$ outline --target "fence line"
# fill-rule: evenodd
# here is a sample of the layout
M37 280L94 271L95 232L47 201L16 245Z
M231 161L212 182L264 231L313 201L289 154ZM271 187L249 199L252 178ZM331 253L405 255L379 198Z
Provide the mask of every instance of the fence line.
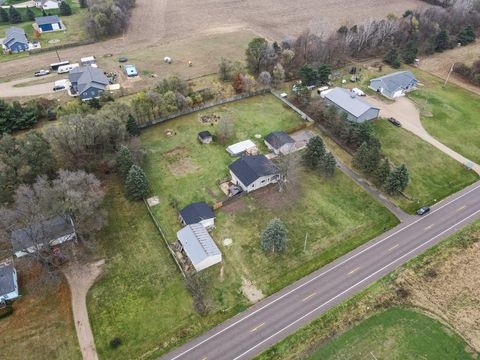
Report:
M175 254L171 248L163 231L161 227L146 200L144 198L144 203L151 218L154 224L161 236L164 241L166 246L174 260L177 266L180 270L184 278L186 278L186 275Z
M39 54L47 52L51 52L69 48L87 45L95 43L96 41L92 39L86 39L88 40L84 40L71 43L55 45L53 46L42 48L33 49L28 52L32 55L34 55Z
M304 112L294 105L289 101L286 99L282 97L277 93L272 90L270 90L270 93L288 106L294 111L302 117L303 119L312 123L314 122L314 120Z

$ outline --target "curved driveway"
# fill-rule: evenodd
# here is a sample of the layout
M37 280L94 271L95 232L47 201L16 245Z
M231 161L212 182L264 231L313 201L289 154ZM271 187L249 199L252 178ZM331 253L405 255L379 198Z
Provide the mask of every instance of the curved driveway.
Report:
M31 78L27 78L5 82L0 82L0 98L9 98L14 97L33 96L42 95L54 93L53 89L55 78L51 75L47 75L48 77L52 77L51 81L44 83L31 85L19 86L20 85L37 80L40 81L40 79L35 77Z
M161 358L163 360L231 360L250 359L310 322L329 309L357 293L375 281L455 232L466 225L480 218L480 181L433 206L432 211L423 217L411 216L407 221L284 289L258 303L252 307Z

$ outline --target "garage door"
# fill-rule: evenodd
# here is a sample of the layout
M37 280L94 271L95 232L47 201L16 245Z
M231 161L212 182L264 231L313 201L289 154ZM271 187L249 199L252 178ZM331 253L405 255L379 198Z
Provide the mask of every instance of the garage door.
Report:
M52 24L52 29L53 31L58 30L60 30L60 27L58 23L54 23L56 24Z

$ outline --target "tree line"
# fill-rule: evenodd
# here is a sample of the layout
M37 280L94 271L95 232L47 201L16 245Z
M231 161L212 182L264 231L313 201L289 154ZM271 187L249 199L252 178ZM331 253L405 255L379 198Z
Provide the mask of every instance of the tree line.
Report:
M475 60L471 66L469 66L464 63L456 63L453 68L453 71L459 76L475 85L480 86L480 60Z
M125 31L128 27L131 11L135 5L135 0L88 0L88 12L85 24L87 32L93 38L97 39L120 34Z

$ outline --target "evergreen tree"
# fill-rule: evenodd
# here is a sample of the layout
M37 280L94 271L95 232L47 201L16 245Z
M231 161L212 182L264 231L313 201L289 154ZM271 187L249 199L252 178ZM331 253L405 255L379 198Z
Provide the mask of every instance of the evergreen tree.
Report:
M116 159L116 163L117 169L123 181L125 181L130 169L134 164L134 160L133 156L130 151L127 147L122 145L118 151L117 154Z
M411 42L409 42L404 50L402 54L403 61L407 64L413 64L415 60L417 57L418 52L418 48Z
M21 15L19 12L15 7L11 6L10 5L9 12L9 16L10 22L11 24L15 24L22 23L23 20Z
M396 48L390 48L388 52L386 54L383 60L384 60L384 62L390 65L394 68L399 68L401 64L400 63L399 56L398 52Z
M28 21L34 21L35 19L35 14L27 5L26 9L26 13L25 14Z
M148 195L149 189L149 183L146 175L142 169L136 165L132 165L129 171L125 181L125 189L127 198L131 200L140 200L144 198Z
M66 1L62 1L59 7L60 15L64 16L68 16L72 15L72 11L70 6Z
M409 176L407 167L403 164L394 169L388 176L386 179L384 187L388 194L393 195L397 195L403 191L407 187L409 180Z
M448 30L441 30L434 38L434 47L435 51L440 52L444 51L444 50L448 49L449 45L449 35L447 31Z
M324 156L322 160L319 165L319 171L321 176L327 177L331 177L334 175L336 166L336 162L335 158L331 152L327 152Z
M302 84L306 86L314 85L317 82L318 78L318 74L317 72L311 64L303 64L299 70L299 76L302 81Z
M379 144L373 140L369 142L364 142L358 149L354 156L353 161L353 165L357 168L363 172L368 175L373 175L378 166L381 157Z
M376 170L375 169L374 177L374 181L376 185L380 187L384 185L387 178L390 173L390 165L389 161L386 157L380 164Z
M328 65L324 64L321 64L317 70L317 76L319 84L322 85L327 84L329 80L329 76L331 75L331 69Z
M86 8L88 7L88 3L87 0L79 0L79 4L80 8Z
M94 97L88 101L88 104L91 108L99 110L101 107L102 106L98 98Z
M274 217L267 226L261 236L261 246L264 251L279 252L283 251L286 247L288 242L288 235L286 227L280 219Z
M140 134L140 127L139 129L136 119L132 116L134 115L129 114L126 126L127 132L132 136L139 136Z
M324 157L326 152L324 144L322 139L317 135L309 140L307 144L306 149L303 155L303 160L307 167L312 169L317 168Z
M9 22L9 16L7 12L4 8L0 7L0 22Z
M463 45L465 45L474 42L476 37L476 34L474 29L473 26L469 25L462 29L458 35L457 40L457 41Z

